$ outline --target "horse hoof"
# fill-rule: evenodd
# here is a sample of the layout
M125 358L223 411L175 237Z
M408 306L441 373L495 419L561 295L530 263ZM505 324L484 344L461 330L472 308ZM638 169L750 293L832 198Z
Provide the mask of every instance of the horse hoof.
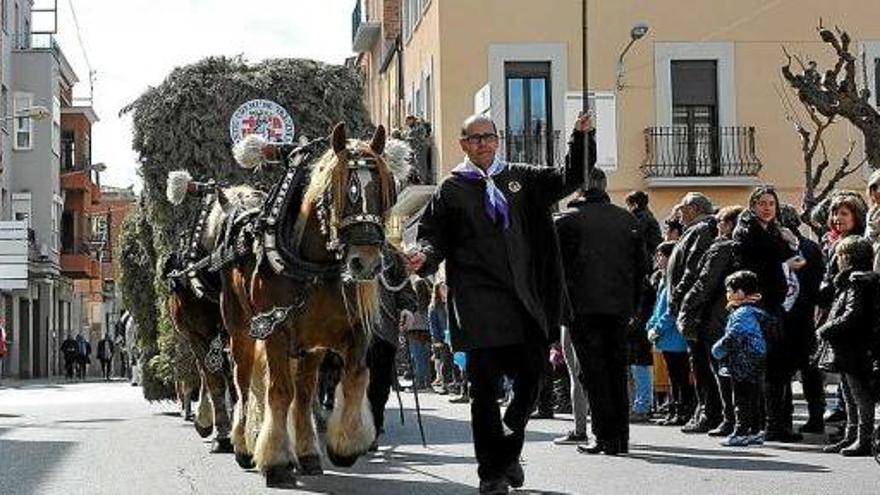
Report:
M288 465L279 465L277 466L272 466L267 469L265 474L266 480L266 486L270 488L296 488L296 479L295 475Z
M253 456L251 454L238 450L234 450L235 458L238 465L243 469L251 469L255 467L255 464L253 460Z
M229 438L215 438L213 442L212 441L211 453L226 454L234 452L234 448L232 443Z
M205 427L199 425L198 422L194 422L194 426L197 432L201 438L207 438L212 434L213 430L213 425L209 425Z
M322 475L323 471L321 463L320 456L316 454L299 457L298 464L299 474L309 476Z
M327 455L330 461L336 466L346 468L351 467L356 461L360 455L359 454L351 455L340 455L334 452L332 449L328 448L327 451Z

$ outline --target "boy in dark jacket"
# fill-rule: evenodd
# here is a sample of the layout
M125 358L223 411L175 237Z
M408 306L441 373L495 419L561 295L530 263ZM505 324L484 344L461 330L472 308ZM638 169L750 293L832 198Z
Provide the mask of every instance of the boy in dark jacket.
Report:
M739 270L725 279L728 305L732 310L724 334L712 347L712 356L721 361L719 374L730 377L733 382L735 414L735 427L733 433L720 443L725 446L744 446L763 443L759 406L762 396L761 387L766 366L767 345L762 328L769 315L757 306L761 299L761 295L758 291L758 277L752 272Z
M822 369L841 372L841 387L846 405L847 420L844 439L825 448L826 453L839 453L845 456L871 456L871 440L874 428L875 408L874 400L870 385L872 373L877 365L877 342L880 323L880 275L872 271L873 251L871 242L861 237L851 236L841 240L835 248L836 260L839 272L834 281L835 295L828 317L817 331L817 337L829 345L833 353L824 353L819 365Z

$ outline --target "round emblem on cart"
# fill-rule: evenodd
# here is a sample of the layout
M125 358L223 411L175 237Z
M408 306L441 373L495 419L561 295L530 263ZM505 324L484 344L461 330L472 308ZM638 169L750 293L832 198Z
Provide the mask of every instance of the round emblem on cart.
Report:
M511 181L508 185L509 190L513 193L516 193L520 191L522 187L520 183L519 182L514 180L515 181Z
M278 103L263 99L255 99L247 102L238 107L230 119L229 128L231 138L234 144L249 134L259 134L271 143L292 143L294 139L295 128L293 120L289 113Z

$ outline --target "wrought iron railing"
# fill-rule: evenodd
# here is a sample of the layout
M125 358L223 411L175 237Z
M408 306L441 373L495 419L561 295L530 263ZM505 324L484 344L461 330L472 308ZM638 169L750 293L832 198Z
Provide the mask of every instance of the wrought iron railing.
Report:
M556 166L560 164L564 156L559 152L559 145L560 131L542 131L538 132L500 132L500 149L503 153L505 158L508 162L523 163L545 166Z
M646 153L642 168L645 178L679 177L707 177L756 176L762 168L762 164L755 154L755 127L715 127L695 128L677 127L651 127L644 130Z

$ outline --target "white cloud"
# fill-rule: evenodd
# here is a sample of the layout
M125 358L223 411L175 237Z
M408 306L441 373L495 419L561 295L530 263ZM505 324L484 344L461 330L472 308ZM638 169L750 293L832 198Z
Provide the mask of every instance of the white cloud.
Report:
M96 73L94 87L94 106L101 121L93 127L92 161L106 163L108 167L101 180L105 184L123 186L140 182L136 174L137 156L131 149L131 125L129 117L118 118L120 108L135 100L147 87L158 85L174 67L194 62L209 55L242 55L253 61L275 57L299 57L339 63L351 54L351 15L355 0L72 0L89 62ZM76 96L88 96L88 70L78 42L69 4L63 0L59 4L58 40L81 81L74 92Z

